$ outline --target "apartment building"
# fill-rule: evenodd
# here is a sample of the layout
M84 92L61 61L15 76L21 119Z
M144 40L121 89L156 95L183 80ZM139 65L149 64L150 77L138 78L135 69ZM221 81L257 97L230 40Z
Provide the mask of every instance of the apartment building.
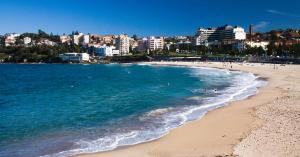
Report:
M160 50L164 49L164 37L157 37L151 36L147 38L147 48L152 51L156 50Z
M117 51L118 49L119 51L121 56L129 55L129 51L130 43L129 38L127 34L123 34L119 35L116 39L116 43L115 43Z

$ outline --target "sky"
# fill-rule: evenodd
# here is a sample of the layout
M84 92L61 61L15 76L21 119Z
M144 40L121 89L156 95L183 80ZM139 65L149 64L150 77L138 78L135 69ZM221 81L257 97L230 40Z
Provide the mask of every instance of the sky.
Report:
M11 33L37 32L39 28L49 33L58 34L70 34L74 29L84 33L99 34L118 34L125 33L130 35L137 34L138 36L161 35L165 36L184 35L194 35L198 27L215 27L225 25L225 24L242 26L247 32L249 24L253 24L256 32L264 32L272 29L285 28L300 28L300 0L218 0L0 0L0 34Z

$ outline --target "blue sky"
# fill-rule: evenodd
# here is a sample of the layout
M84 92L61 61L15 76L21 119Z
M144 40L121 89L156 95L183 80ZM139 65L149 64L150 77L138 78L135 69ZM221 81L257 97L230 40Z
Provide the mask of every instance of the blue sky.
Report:
M23 33L24 32L35 32L39 29L56 34L71 33L73 29L84 33L103 34L113 34L126 33L130 35L135 34L140 36L155 35L164 35L168 36L175 35L193 35L198 27L220 26L226 24L239 25L247 29L249 24L254 24L256 31L266 31L276 28L300 28L300 0L250 0L184 0L0 0L0 34L11 32Z

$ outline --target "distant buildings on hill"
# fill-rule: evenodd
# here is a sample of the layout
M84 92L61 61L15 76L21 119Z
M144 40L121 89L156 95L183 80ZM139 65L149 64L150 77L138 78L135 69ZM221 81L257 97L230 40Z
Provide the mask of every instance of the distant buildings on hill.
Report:
M270 42L276 46L287 46L300 43L300 32L297 30L276 30L264 33L255 33L252 24L249 28L248 33L246 33L245 29L239 26L234 26L226 25L221 27L211 28L201 28L197 29L195 35L191 36L177 36L171 37L157 36L159 37L152 36L140 38L136 36L130 37L126 34L114 35L107 35L85 34L77 32L70 35L59 35L57 40L52 40L53 36L42 34L45 35L38 38L34 37L33 33L26 33L22 34L12 33L4 35L4 46L27 46L44 45L53 46L61 44L72 45L76 45L88 48L90 56L123 56L130 55L134 52L135 53L143 52L148 53L155 51L160 51L165 50L180 53L192 52L197 47L225 47L230 48L233 50L242 51L250 47L260 47L266 51ZM67 54L71 56L76 54Z
M16 44L17 38L18 36L19 38L20 34L14 33L8 33L10 34L6 34L5 37L5 46L14 46Z

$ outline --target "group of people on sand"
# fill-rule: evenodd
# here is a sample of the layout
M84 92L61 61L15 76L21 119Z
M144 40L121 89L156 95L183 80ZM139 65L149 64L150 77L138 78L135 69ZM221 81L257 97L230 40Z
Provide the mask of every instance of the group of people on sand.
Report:
M233 66L233 65L231 61L229 62L223 62L223 67L229 67L229 65L232 70Z

